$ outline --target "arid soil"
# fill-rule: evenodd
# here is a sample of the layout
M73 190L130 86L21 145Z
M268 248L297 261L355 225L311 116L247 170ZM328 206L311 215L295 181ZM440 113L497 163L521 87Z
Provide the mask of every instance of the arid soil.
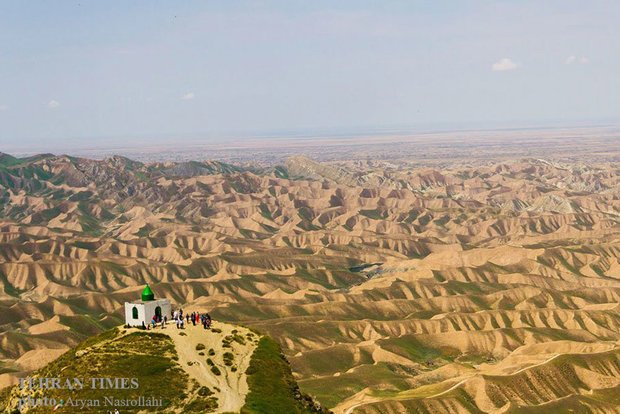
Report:
M245 373L257 343L259 336L242 327L214 321L212 328L218 331L204 330L202 326L188 326L184 329L177 329L175 324L171 323L163 328L165 329L155 328L153 332L160 332L170 336L173 340L179 357L179 364L186 371L190 378L195 380L202 386L206 386L215 393L213 395L218 399L218 409L214 412L238 412L244 404L248 390L248 386ZM239 334L244 340L243 344L235 342L234 346L224 347L223 337ZM226 365L223 356L226 351L234 355L230 366ZM221 374L214 376L210 365L206 362L209 357ZM248 333L253 340L247 339ZM214 350L211 356L209 350ZM234 365L234 372L230 369Z
M272 168L249 170L217 162L141 164L119 156L99 161L50 154L24 159L0 156L0 385L9 385L19 376L43 364L83 338L122 322L122 302L136 298L145 283L176 304L211 313L215 320L242 323L270 334L282 345L302 389L336 412L497 412L524 409L547 410L579 405L593 411L614 412L620 393L620 166L612 161L551 161L533 158L416 169L405 163L373 161L348 161L326 164L296 156Z

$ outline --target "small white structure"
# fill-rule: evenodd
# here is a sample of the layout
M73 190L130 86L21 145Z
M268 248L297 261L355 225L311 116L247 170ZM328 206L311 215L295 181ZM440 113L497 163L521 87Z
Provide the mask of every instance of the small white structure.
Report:
M125 324L129 326L142 326L143 322L146 325L150 324L154 316L158 320L162 320L164 316L168 316L170 319L171 311L171 304L169 299L155 299L154 294L147 284L141 295L141 300L137 300L132 302L125 302Z

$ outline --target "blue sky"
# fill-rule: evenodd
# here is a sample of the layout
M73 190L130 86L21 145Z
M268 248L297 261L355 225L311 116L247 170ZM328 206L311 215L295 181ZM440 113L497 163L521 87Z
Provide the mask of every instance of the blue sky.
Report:
M620 1L362 1L108 1L0 1L0 146L12 148L65 148L75 143L105 144L111 137L128 141L184 134L208 141L223 135L284 131L403 126L420 129L453 126L492 127L613 122L620 119Z

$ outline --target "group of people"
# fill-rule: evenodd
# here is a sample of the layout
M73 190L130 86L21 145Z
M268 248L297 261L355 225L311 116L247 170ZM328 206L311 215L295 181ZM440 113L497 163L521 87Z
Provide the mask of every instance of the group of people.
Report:
M204 329L210 329L212 321L210 316L208 313L202 314L195 312L190 313L185 313L185 317L182 308L177 311L172 312L172 318L177 322L177 328L184 329L185 325L189 326L190 321L194 327L198 324L202 324Z
M205 330L211 328L212 320L208 313L202 314L193 311L191 314L185 313L181 309L171 312L171 320L176 322L177 329L184 329L185 326L190 324L190 322L195 326L198 324L202 324ZM142 321L142 329L154 329L158 324L163 329L168 322L168 318L167 314L162 317L154 314L150 324L146 325Z

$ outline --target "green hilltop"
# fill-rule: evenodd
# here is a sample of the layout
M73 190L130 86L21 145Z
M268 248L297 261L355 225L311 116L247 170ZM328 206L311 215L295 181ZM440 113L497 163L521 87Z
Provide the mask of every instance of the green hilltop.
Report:
M116 407L108 404L114 402L121 413L156 412L167 413L171 412L198 413L218 412L218 401L213 390L199 384L187 374L180 364L174 341L166 333L119 328L113 328L84 341L44 367L32 373L29 378L60 378L63 387L68 379L75 387L74 378L83 378L84 388L64 389L23 390L17 385L0 390L0 413L13 414L22 412L35 413L51 413L59 402L63 400L63 405L56 412L107 413ZM301 393L292 375L288 362L281 352L279 345L268 336L261 336L251 357L249 367L246 372L249 392L240 412L246 414L278 413L305 414L330 412L320 407L312 398ZM127 389L100 389L100 381L93 389L92 378L127 378L137 378L138 387L133 389L130 380L126 385ZM47 398L47 405L19 411L19 402L30 396L34 402L41 398ZM138 400L143 397L139 407L123 406L123 401ZM100 405L96 407L83 401L99 401Z

